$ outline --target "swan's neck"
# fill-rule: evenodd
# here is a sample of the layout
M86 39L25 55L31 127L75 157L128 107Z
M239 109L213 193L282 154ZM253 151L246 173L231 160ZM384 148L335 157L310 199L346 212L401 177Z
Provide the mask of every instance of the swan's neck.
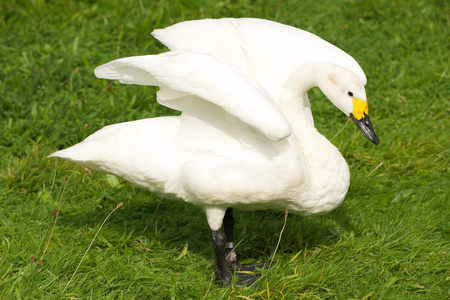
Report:
M309 108L305 106L304 96L311 87L319 86L321 73L321 63L308 65L306 68L299 69L292 74L288 79L285 86L279 106L281 111L291 125L292 131L292 135L289 142L296 147L299 154L309 167L310 181L307 183L315 190L320 191L321 196L317 198L324 206L328 205L331 209L338 205L343 199L347 191L350 177L348 166L344 159L335 146L316 130L311 119ZM331 195L326 197L322 195Z
M302 98L311 88L319 86L322 76L324 76L324 69L330 66L328 65L330 64L319 62L308 64L294 71L288 78L285 84L279 104L281 110L290 122L297 120L299 112L301 114L305 112L305 104Z
M299 134L304 130L305 130L303 122L310 123L309 127L313 127L315 130L313 123L308 121L310 120L309 112L309 107L306 107L304 97L311 88L314 87L319 86L321 72L321 68L323 68L323 63L312 63L298 69L289 76L285 84L279 104L279 108L291 125L294 132L294 134Z

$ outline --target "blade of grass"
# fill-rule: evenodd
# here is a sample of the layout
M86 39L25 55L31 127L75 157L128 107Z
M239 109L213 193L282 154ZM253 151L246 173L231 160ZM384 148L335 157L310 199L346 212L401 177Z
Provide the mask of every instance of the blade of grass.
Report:
M46 244L43 251L40 259L42 260L44 255L46 252L50 244L58 218L63 199L64 194L68 184L75 170L78 166L74 166L71 173L69 177L65 176L64 186L60 196L58 207L55 214L55 218L51 231L50 235Z
M285 229L287 221L288 214L288 210L286 208L285 214L283 227L282 228L279 237L276 247L271 258L270 265L272 265L273 261L274 258L279 247L283 233Z
M104 225L110 216L118 209L124 205L123 202L120 202L106 217L102 223L91 241L82 258L76 268L74 272L64 288L62 292L64 294L66 290L75 276L78 270L92 245L101 229L102 229Z

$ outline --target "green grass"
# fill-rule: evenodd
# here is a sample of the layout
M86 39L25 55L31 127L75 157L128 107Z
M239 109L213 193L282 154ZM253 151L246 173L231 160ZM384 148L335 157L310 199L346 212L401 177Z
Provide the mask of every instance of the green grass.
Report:
M5 0L0 6L0 299L202 299L442 299L450 297L449 172L449 121L450 93L448 55L450 18L447 1L368 1L292 1L183 1L15 1ZM169 201L120 183L120 179L97 173L90 175L82 168L61 160L45 158L52 152L75 143L107 124L175 113L155 103L155 88L123 85L98 79L92 74L95 66L119 57L160 52L165 48L150 36L150 31L187 19L228 16L272 19L311 31L337 45L355 57L367 73L371 120L381 140L379 147L372 146L351 123L333 141L348 160L352 174L352 183L346 199L339 208L327 215L318 217L289 216L275 259L276 267L263 277L256 288L223 288L211 283L214 275L213 255L207 223L201 209L181 202ZM283 213L267 211L237 212L236 237L243 240L238 249L242 261L268 261L275 250L284 220ZM316 88L311 95L316 124L321 132L331 139L346 123L346 119ZM105 223L69 285L69 281L105 218L121 202L125 203ZM61 198L61 208L49 246L43 254L52 229Z

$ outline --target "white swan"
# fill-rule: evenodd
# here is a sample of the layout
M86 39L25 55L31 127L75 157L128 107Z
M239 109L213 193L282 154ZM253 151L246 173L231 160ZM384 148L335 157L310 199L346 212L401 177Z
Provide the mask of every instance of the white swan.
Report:
M95 71L97 78L118 79L122 83L160 86L157 98L160 104L183 111L181 117L164 117L140 120L107 126L72 147L53 153L50 157L60 157L101 172L114 174L141 188L175 197L204 208L211 231L218 267L217 278L224 285L231 279L229 268L242 268L236 261L233 236L234 217L231 208L247 210L272 209L307 215L326 213L339 205L347 193L350 177L348 166L336 147L317 131L313 123L307 92L311 87L318 86L331 102L354 121L368 139L378 145L378 139L370 123L364 86L366 81L364 73L355 60L343 51L310 33L288 26L264 20L250 19L222 19L183 22L162 30L156 30L152 33L173 51L155 55L122 58L98 67ZM220 231L224 222L225 234Z

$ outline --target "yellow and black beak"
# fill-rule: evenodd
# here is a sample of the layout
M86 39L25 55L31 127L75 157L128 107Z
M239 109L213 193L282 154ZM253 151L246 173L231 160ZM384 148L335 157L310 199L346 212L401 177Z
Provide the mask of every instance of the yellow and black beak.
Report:
M367 139L374 143L375 145L379 145L379 139L375 132L373 128L368 114L368 110L367 101L361 100L353 97L353 113L350 114L350 117L352 120L361 131Z

